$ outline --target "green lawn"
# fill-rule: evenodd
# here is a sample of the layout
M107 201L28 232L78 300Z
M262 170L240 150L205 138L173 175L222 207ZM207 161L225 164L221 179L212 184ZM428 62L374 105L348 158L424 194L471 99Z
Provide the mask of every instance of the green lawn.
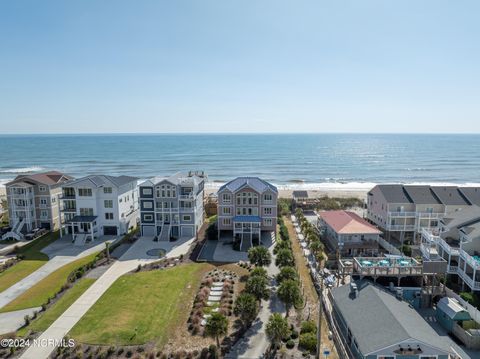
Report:
M154 341L159 345L163 345L167 342L169 334L173 332L179 325L186 325L190 309L190 302L194 296L204 272L209 268L209 264L202 264L192 263L164 270L142 272L125 275L119 278L89 310L70 332L70 336L83 343L98 344L116 344L120 345L141 344Z
M98 253L94 253L70 263L58 269L46 277L15 299L2 308L1 307L0 312L8 312L40 306L46 302L49 297L53 297L67 281L68 275L78 268L93 260Z
M70 289L66 291L66 293L45 312L39 314L36 320L32 321L30 325L21 329L17 333L18 336L26 336L30 331L37 332L42 332L45 330L69 307L96 281L92 278L82 278Z
M18 249L16 253L24 256L24 259L18 263L4 271L0 273L0 293L35 271L48 261L48 256L40 252L44 248L53 242L58 238L58 232L53 233L49 233Z

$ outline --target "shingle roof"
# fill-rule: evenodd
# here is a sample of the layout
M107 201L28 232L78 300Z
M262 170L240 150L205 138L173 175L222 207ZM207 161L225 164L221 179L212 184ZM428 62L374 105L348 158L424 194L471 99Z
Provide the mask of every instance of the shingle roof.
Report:
M268 182L257 177L239 177L233 180L232 180L220 187L219 191L226 189L230 190L230 191L234 192L245 186L248 186L260 193L264 192L268 189L276 193L279 193L276 187Z
M339 210L337 211L324 211L319 213L320 217L333 229L338 233L343 234L381 234L382 232L359 216L356 213L348 211Z
M21 175L17 176L14 180L7 183L7 186L14 183L22 181L33 181L41 184L48 185L55 185L65 181L73 178L58 171L49 171L47 172L40 173L25 175Z
M409 185L404 187L404 189L415 204L441 204L440 200L436 196L428 185Z
M83 181L88 180L97 187L108 186L111 184L116 185L114 186L119 187L129 183L138 181L137 177L128 176L124 175L119 176L101 175L90 175L85 177L79 178L68 182L68 184L74 184Z
M293 198L308 198L308 191L300 190L294 190L292 193Z
M193 186L197 185L205 180L197 175L193 174L189 174L181 172L178 172L170 176L158 176L150 179L142 183L141 185L156 185L163 181L167 181L173 184L178 185L189 185Z
M427 344L447 353L451 352L449 344L429 325L417 311L406 302L399 300L385 289L366 281L358 281L357 285L359 294L356 298L350 295L350 286L346 285L332 289L332 293L335 305L340 311L357 342L361 352L365 355L409 339L414 339Z
M471 203L464 197L456 186L432 186L431 188L434 193L440 200L444 205L470 205Z
M394 203L413 203L412 199L409 197L408 193L404 190L404 186L400 184L383 184L377 186L382 193L385 198L387 202Z
M478 187L461 187L459 189L466 198L473 204L480 206L480 188Z

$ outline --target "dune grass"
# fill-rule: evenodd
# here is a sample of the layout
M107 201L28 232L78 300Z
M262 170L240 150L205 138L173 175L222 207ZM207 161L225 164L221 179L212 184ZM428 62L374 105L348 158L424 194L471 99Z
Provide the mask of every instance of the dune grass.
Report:
M35 320L31 322L29 326L20 329L16 334L20 336L25 336L32 332L43 332L62 314L94 283L96 279L90 278L82 278L70 289L63 295L46 311L40 314Z
M41 250L59 238L58 232L53 233L49 233L18 249L15 253L24 257L24 259L4 271L0 273L0 293L14 284L31 274L45 264L49 259L47 255L41 252Z
M69 335L79 342L93 344L131 345L154 342L161 346L166 343L171 333L180 325L186 325L190 309L190 302L194 296L204 272L211 267L207 264L191 263L164 270L142 272L124 275L115 281L112 285L73 328Z
M42 306L41 305L46 302L48 298L53 297L67 281L69 274L76 270L78 268L92 261L98 253L94 253L67 264L53 272L2 308L1 307L0 312L6 312Z

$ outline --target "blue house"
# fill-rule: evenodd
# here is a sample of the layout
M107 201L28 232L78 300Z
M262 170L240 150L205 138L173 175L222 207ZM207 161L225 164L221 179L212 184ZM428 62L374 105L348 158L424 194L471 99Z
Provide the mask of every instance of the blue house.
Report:
M455 345L448 336L437 333L413 307L410 303L398 298L387 289L365 280L332 289L330 294L333 308L333 316L345 346L349 351L349 357L357 359L393 359L397 358L408 359L447 359L454 354L451 348Z

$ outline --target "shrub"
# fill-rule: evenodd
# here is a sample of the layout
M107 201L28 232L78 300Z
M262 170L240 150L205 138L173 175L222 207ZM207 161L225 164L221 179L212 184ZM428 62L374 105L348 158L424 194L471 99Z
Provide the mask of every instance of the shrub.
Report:
M305 333L300 335L299 343L299 347L310 352L310 353L314 353L316 350L317 340L316 336L317 335L312 332L308 332L310 333Z
M293 339L297 339L299 335L299 334L296 330L292 330L291 333L291 334L290 338Z
M301 329L300 333L303 334L308 333L312 333L316 334L317 330L317 328L316 324L312 321L305 321L301 323Z
M293 349L295 345L295 341L291 339L289 339L286 344L286 347L289 349Z

